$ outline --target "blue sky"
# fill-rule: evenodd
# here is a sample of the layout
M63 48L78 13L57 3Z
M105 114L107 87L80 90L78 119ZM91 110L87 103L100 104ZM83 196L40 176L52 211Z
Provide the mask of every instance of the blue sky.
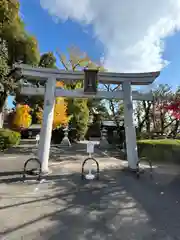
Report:
M68 47L74 45L78 47L83 51L88 53L92 60L98 60L103 52L103 47L100 42L93 37L92 31L91 27L83 28L78 24L72 21L68 21L64 23L60 23L56 24L48 13L41 8L38 0L20 0L21 8L20 7L21 14L26 26L26 29L37 38L39 45L40 52L43 53L49 51L55 52L57 48L58 49L65 53ZM171 63L162 71L160 76L157 80L157 83L167 83L174 87L180 84L180 73L179 68L180 50L179 46L180 38L180 34L178 31L175 35L170 37L165 40L165 51L163 57ZM12 107L12 96L8 100L8 107Z

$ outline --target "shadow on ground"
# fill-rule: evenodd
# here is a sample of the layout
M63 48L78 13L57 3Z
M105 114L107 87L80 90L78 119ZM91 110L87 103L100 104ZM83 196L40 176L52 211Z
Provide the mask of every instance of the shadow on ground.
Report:
M23 238L29 240L37 239L50 240L62 239L73 240L86 240L99 239L104 240L108 239L139 240L162 240L180 239L180 207L179 203L180 197L179 188L180 184L180 180L179 176L170 176L166 174L155 174L153 181L146 174L138 180L131 174L115 169L101 172L101 180L92 182L81 181L80 174L62 175L52 175L47 178L53 182L44 193L38 192L35 198L29 199L25 195L23 199L9 200L11 204L1 202L1 212L0 216L4 216L3 221L0 217L1 223L2 221L0 234L8 239L19 239ZM7 219L11 219L10 223ZM6 222L4 218L7 218Z
M59 159L60 161L61 157L67 156L70 154L75 154L73 153L79 154L84 153L82 154L86 154L87 144L85 143L73 143L71 147L66 147L59 145L52 145L50 151L50 157L57 157L57 161ZM32 145L21 145L17 146L5 151L5 154L10 154L29 155L34 154L36 155L38 151L38 149L36 145L30 144ZM110 144L107 150L107 148L105 149L101 148L101 151L99 151L97 146L95 146L95 153L98 151L99 158L100 157L104 157L105 155L101 153L103 152L106 152L113 157L119 158L122 159L121 156L122 154L120 150L119 150L115 147L111 145Z
M0 177L5 176L22 174L23 168L25 161L32 157L37 157L38 149L35 145L27 147L28 146L19 146L10 150L6 152L6 154L2 156L4 160L0 159ZM73 143L71 147L64 147L56 145L57 146L51 146L50 153L50 164L53 163L63 163L70 162L75 163L79 161L82 161L88 156L86 152L86 148L87 148L86 144L80 143L82 144L74 144ZM111 158L111 153L114 151L110 148L108 150L112 152L104 151L104 152L96 147L95 150L95 154L94 152L93 157L97 158L106 159L107 157L107 153ZM112 156L114 156L113 153Z

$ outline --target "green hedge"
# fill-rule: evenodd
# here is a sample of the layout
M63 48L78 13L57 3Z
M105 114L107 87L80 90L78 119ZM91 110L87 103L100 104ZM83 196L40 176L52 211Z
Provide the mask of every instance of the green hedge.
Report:
M21 137L20 133L7 129L0 129L0 150L2 151L9 148L19 144Z
M138 149L139 157L142 158L146 158L156 162L173 162L180 163L180 140L166 139L160 139L158 140L140 140L136 143L138 143Z

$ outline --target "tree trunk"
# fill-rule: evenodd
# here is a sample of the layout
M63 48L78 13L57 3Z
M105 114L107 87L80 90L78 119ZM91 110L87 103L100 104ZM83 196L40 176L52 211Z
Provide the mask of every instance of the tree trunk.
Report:
M141 133L144 126L145 121L145 117L142 121L139 121L138 126L138 133L140 134Z
M146 126L146 132L149 133L150 133L150 124L151 126L150 120L150 116L151 102L149 101L145 102L147 101L143 101L143 106L145 114L144 117L145 122Z
M154 133L156 130L156 112L155 103L153 100L152 114L153 128Z
M4 109L7 97L7 93L6 92L2 92L4 93L1 93L0 100L0 128L3 128L4 120Z
M146 132L149 133L150 133L150 128L151 124L150 117L150 113L151 105L152 105L150 101L149 102L148 100L147 105L143 105L147 107L144 109L145 111L145 116L146 128Z
M165 116L162 110L160 112L160 124L161 128L160 131L162 135L164 134L164 130L165 120Z
M179 126L180 124L180 120L176 120L175 126L174 127L171 133L169 134L173 136L173 138L176 138L178 131Z
M112 100L108 101L110 102L110 110L112 111L113 117L117 127L118 129L120 127L119 123L119 119L118 121L115 110L114 105Z

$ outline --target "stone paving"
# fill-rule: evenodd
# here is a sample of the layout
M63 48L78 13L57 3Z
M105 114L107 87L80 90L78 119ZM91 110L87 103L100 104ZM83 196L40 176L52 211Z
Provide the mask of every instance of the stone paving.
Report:
M180 193L179 189L180 183L179 170L176 166L176 172L173 168L167 167L154 169L154 177L152 181L148 174L144 174L139 180L129 173L122 171L122 161L107 156L107 153L103 153L97 150L95 154L96 158L100 160L101 170L100 181L87 182L81 180L79 171L82 159L86 156L84 146L79 148L73 146L71 149L59 150L61 160L51 161L52 174L45 179L38 183L31 181L23 183L17 179L19 174L4 177L1 173L0 180L0 239L15 240L25 239L26 240L54 240L58 239L77 240L90 240L95 239L108 240L112 239L123 240L176 240L180 239ZM22 163L21 159L16 159ZM7 181L8 177L12 181ZM15 160L12 158L11 163ZM13 168L11 164L11 172Z

